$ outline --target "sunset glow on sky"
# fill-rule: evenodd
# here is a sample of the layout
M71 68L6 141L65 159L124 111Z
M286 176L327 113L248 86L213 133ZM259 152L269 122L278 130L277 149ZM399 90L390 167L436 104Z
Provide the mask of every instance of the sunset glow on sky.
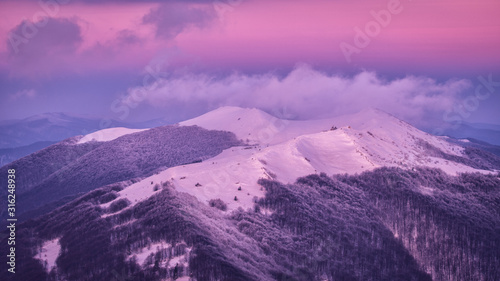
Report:
M113 114L109 109L111 102L140 86L151 65L168 80L189 75L204 75L219 79L226 79L231 75L276 75L280 80L302 64L328 76L353 77L365 71L375 73L382 82L413 77L433 79L436 84L465 79L470 86L456 96L463 99L472 92L478 76L492 75L494 81L500 81L500 2L496 0L473 1L459 0L408 0L346 1L317 0L267 1L260 0L220 1L40 1L0 1L0 40L5 43L0 46L0 77L2 101L0 119L22 118L43 112L61 111L108 116ZM471 121L489 122L485 116L491 116L500 100L498 92L471 117ZM158 116L164 108L147 109L148 105L142 105L129 118L144 119ZM203 103L197 112L219 105L220 101L216 104ZM489 123L500 123L499 114L490 118Z

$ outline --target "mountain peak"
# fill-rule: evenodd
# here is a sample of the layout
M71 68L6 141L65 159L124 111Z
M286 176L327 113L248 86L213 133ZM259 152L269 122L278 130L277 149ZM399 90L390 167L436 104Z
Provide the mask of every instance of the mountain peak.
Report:
M200 116L211 115L218 115L222 116L229 117L233 115L235 116L242 115L247 115L245 116L251 115L253 115L248 117L268 116L272 116L259 109L255 108L250 108L234 106L223 106L208 112Z
M463 156L463 148L438 137L430 135L397 118L390 114L376 108L368 108L354 114L319 120L284 120L270 115L260 110L235 107L222 107L198 117L181 123L181 125L195 125L213 130L221 130L233 132L238 138L250 144L266 147L265 152L261 157L270 163L275 162L276 167L280 167L279 162L292 163L301 170L309 172L320 171L328 173L355 173L383 166L393 166L407 168L421 165L441 168L449 174L475 170L460 163L445 161L443 157L454 157L459 158ZM301 172L294 170L292 174L295 176ZM273 172L279 175L281 168ZM281 174L282 178L294 178ZM312 161L303 162L299 159L307 159Z
M263 132L267 128L271 128L275 125L273 125L278 119L256 108L245 108L230 106L224 106L195 118L181 122L180 125L187 126L196 125L211 130L224 130L233 132L239 139L246 140L253 142L257 142L259 133Z
M386 127L387 129L401 131L397 127L414 128L410 125L379 109L373 108L366 109L354 114L340 116L332 118L315 120L293 120L281 119L256 108L244 108L233 106L224 106L195 118L179 123L184 126L197 125L206 129L215 130L224 130L233 132L237 137L250 143L269 144L275 144L287 141L296 137L307 134L312 134L329 130L335 127L351 127L360 130L375 130L378 128Z
M55 123L63 121L67 122L67 120L73 118L68 115L68 114L60 112L53 112L49 113L43 113L31 116L23 119L22 121L28 122L32 122L42 120L46 120L52 123Z

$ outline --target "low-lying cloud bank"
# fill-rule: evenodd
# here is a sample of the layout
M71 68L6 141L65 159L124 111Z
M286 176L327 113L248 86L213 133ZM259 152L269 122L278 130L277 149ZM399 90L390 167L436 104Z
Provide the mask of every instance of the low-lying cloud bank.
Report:
M190 74L168 79L159 78L146 86L131 88L121 102L132 107L145 102L155 107L161 107L169 110L175 105L177 111L181 106L187 111L193 110L193 115L200 114L200 110L208 111L226 105L257 108L270 112L286 112L288 117L296 119L315 119L352 113L371 107L378 108L421 127L430 128L443 120L443 113L452 108L463 94L473 86L469 80L451 80L441 83L429 78L412 76L391 80L384 80L372 72L362 72L352 77L331 75L315 70L308 66L303 65L296 68L283 78L271 73L260 75L233 74L224 78L217 78L202 74Z

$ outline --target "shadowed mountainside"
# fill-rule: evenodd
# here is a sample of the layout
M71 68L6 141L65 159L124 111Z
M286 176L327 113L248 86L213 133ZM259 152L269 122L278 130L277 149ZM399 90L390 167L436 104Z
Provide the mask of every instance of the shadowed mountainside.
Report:
M215 156L227 148L241 144L232 133L219 131L210 131L194 126L189 127L169 126L164 126L120 137L114 140L106 142L91 142L80 144L75 144L76 140L70 140L54 145L16 161L0 169L0 179L6 181L7 169L16 169L18 190L16 190L19 198L17 202L19 210L18 215L34 210L64 197L81 194L102 186L113 183L150 175L159 169L200 161ZM7 194L5 189L2 194Z
M19 250L19 263L24 269L18 276L26 280L110 280L118 276L132 280L162 280L187 276L200 280L441 280L498 280L500 273L497 267L500 249L500 181L497 176L476 174L449 176L438 170L424 168L409 172L398 168L382 168L374 171L352 176L344 175L329 177L324 174L301 177L293 184L284 184L271 180L261 180L260 184L266 191L265 197L257 200L253 210L238 210L228 213L207 205L186 194L175 191L167 182L150 198L130 207L103 208L102 204L111 200L122 187L113 185L95 190L37 219L24 223L18 237L23 246ZM60 245L60 254L56 253L56 267L48 273L35 257L41 246L55 238Z

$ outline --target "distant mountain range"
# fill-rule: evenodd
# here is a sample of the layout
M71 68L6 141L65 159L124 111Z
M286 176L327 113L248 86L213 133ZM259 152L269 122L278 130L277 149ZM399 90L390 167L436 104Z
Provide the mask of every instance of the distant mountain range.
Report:
M444 131L444 135L459 139L473 139L495 145L500 146L500 125L483 124L475 123L477 124L462 123L459 128L455 129L448 129Z
M59 141L75 136L88 134L102 129L103 119L79 117L64 113L47 113L33 116L20 120L6 120L0 121L0 167L13 161L30 154ZM464 123L457 129L446 129L443 134L458 139L467 139L474 140L500 146L500 126L488 124L472 124ZM137 129L143 129L161 126L168 125L167 121L161 118L134 123L111 120L109 124L105 124L107 128L121 127Z
M87 118L75 117L62 113L46 113L19 120L9 120L0 122L0 148L10 148L30 145L36 142L47 141L56 142L71 137L79 135L83 135L100 129L100 120ZM113 120L112 126L123 126L128 125Z
M16 257L20 271L15 278L4 271L0 275L2 280L285 280L500 280L500 157L486 150L491 145L430 135L384 112L373 109L330 119L298 121L279 119L257 109L223 107L175 125L142 130L119 128L107 129L67 139L24 157L0 168L0 182L7 182L8 169L16 169L18 228ZM3 231L0 251L7 252L7 232ZM7 199L7 189L1 189L0 196ZM7 263L6 255L2 255L0 262Z
M39 141L41 142L36 142L32 144L24 146L11 148L6 148L0 149L0 167L30 154L40 150L49 146L56 143L55 141Z
M102 119L78 117L63 113L47 113L33 116L20 120L8 120L0 121L0 167L22 157L28 155L52 144L74 136L85 135L102 129L103 124L108 127L148 128L167 125L165 121L161 119L150 120L146 122L128 123L115 120L109 120L110 123L104 124Z
M140 129L156 127L166 125L166 121L160 118L142 122L125 122L109 119L89 118L73 116L65 113L46 113L19 120L6 120L0 121L0 149L27 146L37 142L57 142L75 136L88 134L103 129L103 125L107 128L118 127L123 127Z
M163 126L143 131L126 134L120 137L108 128L102 131L115 134L103 142L96 141L92 138L86 138L81 136L68 139L20 159L0 169L3 173L0 177L6 181L7 169L16 169L19 174L17 181L18 186L17 193L19 197L17 204L19 208L18 215L30 218L43 212L39 208L49 211L48 206L57 206L58 200L84 193L105 185L151 175L154 172L161 168L171 167L213 157L224 149L241 143L229 132L209 131L196 127ZM7 196L6 190L1 190L0 194ZM89 135L99 135L93 132Z

